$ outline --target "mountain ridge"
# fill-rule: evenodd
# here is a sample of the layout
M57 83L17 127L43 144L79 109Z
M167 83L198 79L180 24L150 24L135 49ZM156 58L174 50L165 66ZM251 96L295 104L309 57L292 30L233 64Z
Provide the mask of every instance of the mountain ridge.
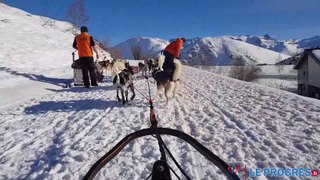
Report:
M232 65L236 59L241 59L245 61L245 64L275 64L302 52L304 48L308 48L316 46L320 46L320 36L316 36L299 40L277 40L267 34L263 36L253 36L249 35L233 36L207 37L187 39L184 48L181 52L181 59L189 63L200 65ZM158 38L142 37L132 38L113 47L119 49L123 52L124 58L131 59L133 58L131 50L131 46L140 46L143 54L152 55L158 54L169 44L168 40ZM270 56L267 60L265 56ZM252 49L257 49L256 52Z

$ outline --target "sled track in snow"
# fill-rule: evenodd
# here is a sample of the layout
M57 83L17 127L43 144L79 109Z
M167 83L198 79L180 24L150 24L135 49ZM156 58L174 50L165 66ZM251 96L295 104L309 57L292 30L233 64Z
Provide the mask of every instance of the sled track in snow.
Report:
M59 150L59 151L64 149L64 146L70 142L65 142L65 140L73 139L76 141L69 147L73 147L77 143L84 137L85 137L103 120L105 115L112 111L118 102L114 102L111 106L111 104L102 111L105 112L95 119L96 114L97 110L91 110L88 114L85 109L90 109L90 104L82 103L84 104L77 105L75 109L72 110L75 112L63 112L66 114L57 116L57 113L42 114L33 119L32 123L36 122L40 122L44 120L48 120L48 125L44 128L36 129L31 127L30 129L34 129L33 136L32 134L29 138L25 138L21 141L13 141L13 145L7 145L1 148L5 150L0 155L1 159L0 162L7 161L5 157L9 155L18 151L23 148L25 152L33 148L32 146L39 144L39 140L45 138L44 142L48 141L52 141L51 145L38 148L37 155L41 151L40 156L35 159L34 162L37 162L43 159L48 161L49 167L49 171L55 163L50 159L46 156L54 151ZM33 168L35 166L31 166L31 170L29 172L25 177L28 177L38 170ZM109 92L107 91L95 97L100 99L107 95ZM53 99L49 96L41 99L40 101L44 99ZM81 123L87 123L84 129ZM73 133L77 128L80 133ZM15 117L12 117L12 121L16 120ZM90 121L90 123L84 121L86 120ZM9 139L8 142L12 141L12 139ZM81 125L78 128L77 125ZM62 106L61 108L66 108ZM29 132L29 128L27 129ZM60 118L65 117L62 119Z
M77 93L66 91L31 101L31 107L36 106L41 101L49 101L60 102L61 107L50 109L40 107L40 113L35 112L25 115L19 115L19 111L23 106L16 109L10 114L0 114L10 118L6 121L1 121L2 128L8 130L13 129L17 134L21 132L28 135L7 138L0 136L5 141L0 148L4 150L0 155L0 163L7 165L3 169L10 168L12 163L14 168L23 168L20 174L12 175L12 179L36 179L53 178L53 174L58 174L61 179L70 179L81 178L93 163L103 155L125 135L149 126L149 110L147 101L137 93L136 99L129 106L124 106L115 100L115 91L108 89L112 84L108 82L97 88L93 88L88 91ZM166 105L162 100L156 100L154 103L159 126L180 130L190 135L227 162L234 161L247 163L252 160L251 167L260 166L282 167L289 166L287 162L277 162L292 155L296 151L290 152L286 147L286 143L281 139L276 137L278 129L272 129L265 132L260 132L261 128L266 128L267 121L259 121L257 114L267 105L268 109L262 112L269 116L269 111L274 111L287 101L282 100L278 105L258 103L266 99L275 100L276 96L253 89L248 86L240 87L234 86L228 87L228 83L208 79L208 82L200 81L196 78L182 78L188 83L181 83L182 88L178 91L177 96ZM139 140L129 145L116 160L107 165L97 177L102 178L113 176L120 176L130 179L147 177L150 173L152 161L159 157L159 151L157 142L152 136L145 139ZM194 149L181 141L164 136L164 141L182 167L192 179L223 179L224 175L213 166L209 166ZM135 78L135 86L148 98L147 81L143 78ZM77 103L75 107L68 109L68 103L63 105L64 99ZM10 175L0 174L0 178L9 179ZM257 104L257 108L250 111L251 104ZM155 93L154 85L151 81L152 93ZM22 153L32 154L22 158ZM226 95L223 93L226 89L231 90ZM264 97L254 98L258 94L262 94ZM87 104L86 100L92 102L94 106ZM285 124L283 121L289 118L283 118L279 123ZM175 166L170 164L175 171L179 172ZM190 84L198 86L190 89ZM281 116L271 116L269 118L276 118ZM66 111L58 111L66 107ZM54 95L61 95L55 99ZM105 92L104 85L108 86ZM276 113L286 113L281 111Z
M271 124L266 124L267 121L259 121L255 115L251 115L251 112L256 113L260 112L265 113L272 118L277 118L277 116L271 115L270 111L280 112L278 108L284 103L288 101L280 101L279 104L270 104L267 109L264 104L260 104L259 102L265 102L265 98L271 98L271 101L277 102L276 96L260 90L253 89L249 86L231 90L236 93L235 95L231 94L231 97L224 97L221 93L224 85L222 81L219 82L211 81L206 82L213 85L209 88L210 93L206 92L206 96L202 97L204 93L199 91L199 89L209 89L205 88L208 84L202 84L190 78L187 80L202 87L195 89L191 88L196 92L201 94L200 97L196 94L191 94L192 91L184 91L194 97L205 99L207 104L217 110L215 110L221 117L227 127L236 130L236 133L232 136L240 136L240 142L250 145L247 147L237 147L248 153L246 154L241 153L239 157L242 162L247 156L255 158L253 159L248 159L256 165L263 167L270 166L274 167L277 166L281 167L292 166L292 163L282 163L289 159L297 161L295 151L289 151L286 147L295 145L295 139L289 137L289 141L284 142L285 138L278 138L276 130L278 129ZM288 117L284 118L279 117L280 129L282 131L287 122ZM246 103L251 103L252 99L257 106L257 109L252 110L247 108ZM240 104L236 104L235 110L227 111L223 108L230 109L229 104L237 103L239 100ZM301 155L307 156L311 160L314 155L302 153ZM220 94L215 90L213 89L215 86L219 88ZM295 147L299 150L306 152L306 150ZM238 110L241 116L235 114ZM268 129L267 131L263 129L261 130L263 127ZM246 94L250 94L254 92L251 96ZM224 98L222 101L218 98ZM244 119L240 121L239 117ZM311 148L311 152L315 153ZM260 97L257 95L263 95ZM234 100L231 103L230 100ZM273 153L278 152L280 153Z
M159 127L168 127L179 130L188 134L197 139L199 142L208 147L208 138L205 142L201 137L206 133L202 134L198 128L203 127L203 124L199 122L199 119L194 117L196 113L197 114L202 114L200 111L186 103L191 96L184 92L187 90L181 89L178 93L175 99L170 100L169 105L156 104L155 108L159 117ZM200 179L206 177L210 177L215 179L219 179L224 178L223 173L219 174L220 170L212 164L212 166L208 167L205 160L196 150L192 148L187 144L180 140L169 137L164 136L163 138L165 142L169 148L173 153L175 157L182 167L192 179ZM185 151L181 154L175 154L182 149ZM179 172L173 164L173 169L178 172ZM198 102L194 102L195 104Z
M33 138L25 139L21 142L15 145L16 149L11 147L0 154L0 157L11 153L17 150L17 149L18 148L25 144L29 144L34 141L40 137L48 131L52 130L53 131L57 134L56 129L58 123L60 127L61 126L63 125L59 124L63 122L61 121L60 120L57 124L55 123L50 123L49 126L44 129L39 129L37 132L36 136L31 137ZM71 117L75 116L77 117L79 112L77 112L85 109L85 108L90 106L89 104L85 104L78 107L77 108L73 113L68 115L67 119L70 119L64 123L67 124L69 123ZM48 119L52 120L49 122L55 121L56 115L57 114L50 114L49 116L43 115L34 119L33 123L37 121L41 121L44 119ZM93 112L89 112L91 113L85 114L84 118L92 116ZM99 98L103 97L106 94L102 94ZM72 122L72 124L76 123L77 122ZM14 118L11 119L14 120ZM63 129L66 130L66 129L67 128ZM79 117L78 120L79 122Z
M206 99L207 104L215 109L218 114L220 115L222 121L223 120L224 121L226 126L235 130L241 134L241 135L246 138L241 140L251 139L253 141L248 141L249 146L250 145L249 149L253 150L254 149L259 148L259 152L262 153L258 155L263 158L265 158L261 161L265 161L270 162L270 161L267 157L267 149L262 149L260 148L266 146L259 140L265 138L259 138L253 137L250 133L246 133L246 128L238 119L237 121L235 115L232 114L226 111L219 106L221 105L216 104L210 95L208 98L206 97L201 97L204 96L204 95L196 90L193 90L196 92L200 94L201 98L202 98ZM190 93L191 97L195 95ZM209 95L208 92L207 95ZM257 135L257 133L254 134ZM258 142L258 147L257 145ZM263 153L260 152L265 152Z

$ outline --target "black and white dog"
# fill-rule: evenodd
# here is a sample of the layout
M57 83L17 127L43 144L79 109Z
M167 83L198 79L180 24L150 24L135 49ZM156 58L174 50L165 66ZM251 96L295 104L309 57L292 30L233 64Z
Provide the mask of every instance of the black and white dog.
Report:
M158 65L153 61L155 60L150 59L148 60L147 61L148 69L149 73L152 73Z
M122 67L125 67L125 65L122 66L122 64L118 64L121 62L117 63L114 63L113 65L113 69L117 68L118 67L119 69L119 65L120 65L122 70L116 70L113 72L118 72L120 73L116 73L113 79L113 84L117 89L117 98L119 102L122 100L122 104L125 105L127 102L128 104L128 89L130 89L132 93L130 100L132 100L135 98L135 94L133 82L133 75L131 71ZM119 90L121 93L121 98L119 96Z
M179 90L180 86L180 80L179 80L182 70L182 66L179 60L175 59L174 60L175 67L173 75L173 81L170 81L171 77L171 75L167 72L163 71L162 67L165 59L166 58L162 55L161 54L158 60L158 67L152 71L152 77L156 80L157 86L157 96L160 98L162 98L162 93L163 91L166 99L167 104L169 100L175 97L177 91ZM172 95L172 96L169 95L173 94Z

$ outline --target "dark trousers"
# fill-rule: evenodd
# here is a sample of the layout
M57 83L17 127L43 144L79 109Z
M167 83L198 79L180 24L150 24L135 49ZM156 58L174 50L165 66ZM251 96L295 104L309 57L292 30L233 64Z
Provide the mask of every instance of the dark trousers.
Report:
M163 51L163 55L165 56L165 60L162 67L165 72L166 72L169 77L170 75L170 81L172 81L175 68L174 60L174 56L170 53L166 51Z
M84 84L86 87L90 86L90 82L91 81L91 85L97 85L96 75L95 70L95 66L94 62L93 57L81 57L80 59L79 57L80 64L81 62L81 67L83 76L83 80ZM90 73L90 80L89 82L89 75Z

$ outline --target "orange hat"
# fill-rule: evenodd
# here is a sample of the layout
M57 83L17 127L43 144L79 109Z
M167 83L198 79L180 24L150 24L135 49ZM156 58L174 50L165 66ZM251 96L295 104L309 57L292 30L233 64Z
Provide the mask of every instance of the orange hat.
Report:
M164 50L172 54L175 58L179 58L180 52L182 47L185 40L184 38L177 38L176 41L173 42L168 45Z

